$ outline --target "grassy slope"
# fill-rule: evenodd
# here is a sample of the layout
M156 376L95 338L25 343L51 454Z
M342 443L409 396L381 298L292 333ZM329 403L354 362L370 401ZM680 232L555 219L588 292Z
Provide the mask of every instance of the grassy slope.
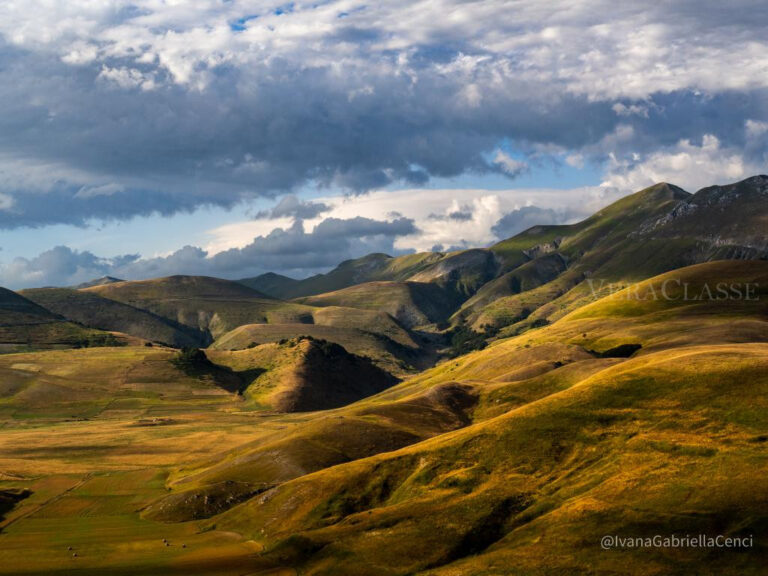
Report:
M397 380L383 370L375 366L369 359L353 355L337 344L311 338L299 338L276 344L265 344L251 349L235 352L210 352L210 358L239 372L251 371L255 376L243 394L250 405L259 408L267 408L283 412L300 412L333 408L344 405L376 393L394 384Z
M165 494L166 468L212 456L224 446L253 441L256 434L272 429L272 424L263 422L255 432L253 415L239 413L243 401L207 381L189 377L168 362L175 352L158 348L128 347L35 352L0 356L0 490L25 487L33 493L0 522L0 573L48 575L61 573L134 575L179 574L223 575L246 570L254 548L233 535L217 531L199 532L195 525L164 526L141 519L137 511ZM167 548L161 539L171 541Z
M482 395L473 426L390 453L338 466L293 480L222 515L215 522L241 531L267 545L263 563L300 566L309 573L428 573L474 573L503 565L505 573L582 573L588 566L624 574L629 564L633 574L760 573L759 554L651 551L606 553L598 545L602 534L641 535L672 532L761 533L768 517L768 492L753 485L766 461L759 439L768 431L764 401L768 387L767 265L728 262L703 265L680 271L678 277L690 281L750 280L763 282L762 302L674 302L602 300L543 329L514 338L439 367L361 404L389 403L450 380L471 386ZM645 347L632 358L596 358L585 350L628 340L641 341Z
M274 275L266 275L241 281L245 284L256 288L265 287L268 294L270 289L275 291L275 296L285 299L314 295L339 290L357 284L374 281L402 281L445 257L443 253L423 253L406 255L394 258L385 254L375 253L361 258L345 261L328 273L318 275L302 280L290 282L283 279L275 279Z
M8 515L0 549L0 573L47 572L71 567L67 544L82 552L77 564L84 574L119 573L267 573L274 568L300 567L305 573L359 574L582 573L591 569L622 574L760 574L763 547L748 553L685 551L600 551L598 538L605 533L622 534L764 531L767 497L757 480L766 464L761 439L767 434L765 403L768 368L767 264L727 262L691 267L676 274L694 286L713 280L755 281L763 285L759 302L627 301L621 295L591 303L550 325L441 365L362 402L324 413L286 415L240 412L237 397L188 394L203 382L137 402L127 398L78 422L62 422L44 408L33 427L7 413L0 445L0 489L32 487L34 494ZM68 351L82 356L72 363L52 352L6 358L12 373L66 378L75 389L143 386L140 396L176 381L163 351L138 349ZM194 493L218 499L227 480L278 486L207 520L167 524L151 521L195 518ZM644 345L632 358L601 358L591 354L628 341ZM229 357L235 371L252 368L257 350L210 353ZM174 420L164 425L136 425L156 417ZM39 552L34 556L18 554L32 547Z
M204 343L205 335L198 331L153 314L147 311L107 298L102 297L90 291L76 290L64 288L40 288L21 291L23 296L45 308L70 320L89 327L104 330L122 332L151 341L166 343L177 347L190 346L198 346Z
M691 196L677 187L662 183L623 198L581 222L565 226L539 226L491 247L514 269L506 276L515 280L518 266L530 278L532 269L538 282L528 279L528 290L518 290L519 282L509 283L502 278L484 287L485 293L479 294L463 306L459 316L476 329L485 326L501 327L513 325L504 335L513 334L537 319L549 319L549 314L540 313L527 319L534 311L549 304L583 282L587 276L613 281L624 279L643 279L692 262L683 260L675 250L660 250L654 242L633 240L632 236L644 223L663 217ZM567 268L553 271L553 252L558 255ZM542 242L530 250L531 236Z
M174 276L152 280L115 283L86 289L86 291L139 308L197 330L210 333L213 339L241 325L257 323L302 323L311 319L312 308L272 299L235 282L206 277Z
M219 350L237 350L244 349L253 344L271 343L303 335L307 335L339 344L352 353L370 358L383 368L393 373L402 373L412 369L412 364L420 361L419 347L408 332L384 312L338 307L317 308L312 314L313 324L252 324L239 327L219 337L211 348Z
M238 280L239 283L274 298L283 299L290 298L291 290L299 281L289 277L270 272L256 277Z
M202 344L214 343L214 349L235 349L302 335L309 335L329 340L346 347L353 342L355 350L375 359L386 369L396 372L411 370L413 364L419 365L421 360L420 348L408 332L384 312L379 310L332 306L322 308L268 298L249 288L235 282L204 277L172 277L146 281L116 283L90 288L81 292L92 294L138 308L165 319L167 323L199 332L205 340ZM416 300L422 291L407 289L407 293L418 292Z
M386 312L396 319L403 325L409 328L435 323L447 319L460 303L460 298L454 293L448 292L435 283L409 282L386 282L382 281L360 284L339 290L298 299L297 301L307 305L318 306L339 306Z
M69 348L83 345L89 341L108 336L105 332L86 328L70 322L16 293L0 287L0 353L53 348ZM126 340L119 336L114 336L120 340Z

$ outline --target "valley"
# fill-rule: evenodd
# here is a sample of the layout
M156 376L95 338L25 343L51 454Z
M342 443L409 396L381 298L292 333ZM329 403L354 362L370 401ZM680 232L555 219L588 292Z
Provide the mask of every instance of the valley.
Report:
M485 249L390 256L381 253L345 262L326 274L298 280L274 274L234 281L202 276L181 276L135 281L106 278L82 287L29 289L0 295L0 574L402 575L701 574L762 574L768 549L768 487L763 480L768 463L768 176L757 176L731 185L708 187L694 194L664 183L633 193L577 224L534 227ZM601 537L608 534L642 537L671 533L755 536L752 549L602 549Z

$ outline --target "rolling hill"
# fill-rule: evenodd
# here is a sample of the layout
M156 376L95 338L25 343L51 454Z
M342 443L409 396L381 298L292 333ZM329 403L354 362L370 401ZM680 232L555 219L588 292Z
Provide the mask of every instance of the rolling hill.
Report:
M88 327L125 333L150 341L163 343L176 347L199 346L206 344L206 335L202 331L183 325L141 309L107 298L102 297L93 292L63 288L40 288L20 291L21 295L60 316Z
M619 558L599 548L604 534L639 536L661 533L721 533L734 536L760 533L768 521L768 493L752 484L766 462L760 439L768 428L763 405L768 389L768 263L714 262L676 271L599 300L543 328L447 363L346 410L383 407L453 381L470 388L479 398L470 426L398 449L287 480L215 517L216 526L236 530L265 544L259 569L287 566L309 573L321 573L332 565L335 574L481 573L503 565L507 573L580 573L591 568L633 574L686 574L705 565L718 573L759 574L760 554L714 551L625 550ZM757 284L754 299L684 300L681 292L670 292L671 300L646 298L672 281L700 294L708 283ZM627 341L641 346L631 354L610 352ZM228 477L218 469L216 480Z
M246 324L219 337L209 348L216 350L240 350L260 344L277 342L299 336L309 336L339 344L352 353L370 358L378 365L390 372L398 374L410 371L424 361L425 352L412 334L385 312L343 307L330 306L314 309L310 319L305 323Z
M356 259L344 261L329 273L318 275L302 280L295 280L269 273L255 278L239 280L243 284L282 299L290 299L339 290L353 285L375 281L402 281L446 256L441 253L423 253L403 256L394 258L383 253L375 253Z
M61 347L65 348L125 343L126 339L119 335L114 335L103 331L89 329L77 324L70 322L20 295L4 288L0 288L0 351L7 352Z
M297 299L296 302L317 307L336 306L386 312L407 328L413 328L446 320L461 300L453 293L434 283L422 282L386 282L382 281L359 284L332 292Z
M302 323L311 318L312 308L276 300L238 283L209 277L193 276L173 276L154 280L112 283L84 289L84 291L137 308L142 309L173 322L201 332L205 335L207 345L217 337L239 326L254 323L283 322Z
M253 373L254 378L248 386L243 389L243 395L249 404L258 408L266 408L282 412L300 412L322 410L338 407L377 393L394 384L397 380L366 358L351 354L338 344L305 336L271 344L267 344L236 352L210 352L209 357L215 362L229 367L238 372Z

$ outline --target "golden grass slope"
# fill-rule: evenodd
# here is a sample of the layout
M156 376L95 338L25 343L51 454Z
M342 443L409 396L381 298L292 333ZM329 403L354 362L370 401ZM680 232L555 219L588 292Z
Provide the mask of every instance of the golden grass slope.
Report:
M337 343L352 353L370 358L378 365L394 374L402 374L409 370L413 371L413 364L419 364L421 359L419 347L409 332L402 327L385 312L331 306L315 309L312 313L312 323L293 323L251 324L239 327L221 336L210 347L216 350L241 350L250 346L276 342L304 335Z
M217 517L216 524L236 530L266 545L260 566L292 566L309 574L459 574L494 573L517 574L581 573L593 569L622 574L761 574L764 543L749 551L695 550L601 550L600 537L608 533L629 536L680 533L760 534L768 520L768 491L756 485L768 461L763 445L768 431L768 324L765 285L760 292L763 300L710 302L641 300L621 307L607 297L546 327L443 365L367 401L365 406L388 401L449 381L472 386L481 398L474 425L392 452L319 471L285 483ZM730 282L765 281L768 264L726 262L701 265L678 271L676 278L697 286L717 279ZM631 358L598 358L588 350L627 341L639 339L644 347ZM643 283L641 290L660 286L670 275Z

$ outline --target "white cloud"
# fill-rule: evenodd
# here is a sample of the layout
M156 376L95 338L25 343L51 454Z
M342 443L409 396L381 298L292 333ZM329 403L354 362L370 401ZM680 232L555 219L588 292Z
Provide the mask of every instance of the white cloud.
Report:
M497 151L494 157L494 163L499 166L502 171L508 175L514 177L519 175L528 169L527 163L517 160L513 158L502 150L497 150Z
M326 218L348 219L358 217L378 219L387 214L395 214L414 220L417 230L412 234L398 237L393 246L399 250L429 251L434 245L475 247L485 246L500 239L493 230L494 225L507 213L534 205L544 210L555 210L559 214L567 214L570 220L587 216L620 197L618 191L597 187L585 187L565 190L553 189L511 189L490 191L481 189L422 189L382 190L356 196L328 196L315 199L319 203L329 206L329 210L321 215L304 221L305 228L310 232ZM254 237L268 234L274 227L289 228L291 219L281 218L270 220L252 220L229 224L206 232L212 239L206 245L206 250L213 254L229 248L241 248L249 244Z
M641 116L645 118L649 116L648 106L639 104L634 104L626 105L622 103L617 103L612 106L612 109L618 116L627 117L634 115Z
M751 165L738 150L723 148L718 138L713 135L705 135L699 146L687 140L682 140L672 147L644 156L639 156L633 161L613 159L608 168L608 174L602 186L613 187L626 192L635 191L665 180L693 192L708 185L729 183L760 172L760 167Z
M751 119L747 119L745 123L745 131L748 139L758 139L768 133L768 122L760 121Z

